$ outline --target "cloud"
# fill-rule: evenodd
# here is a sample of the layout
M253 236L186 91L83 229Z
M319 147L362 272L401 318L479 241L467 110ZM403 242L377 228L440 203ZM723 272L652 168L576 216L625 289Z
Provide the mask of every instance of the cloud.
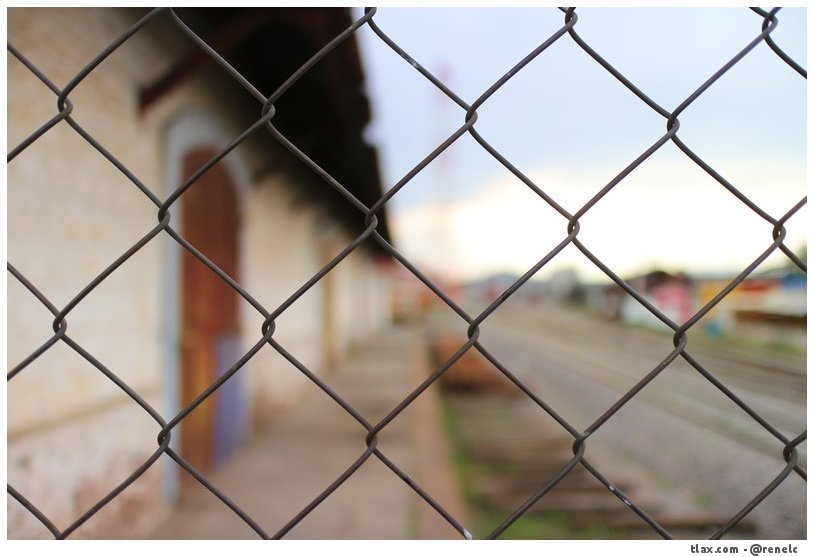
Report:
M684 156L656 155L629 175L580 218L579 241L617 273L626 275L658 267L675 270L732 272L745 268L772 243L772 226ZM498 272L524 273L567 237L567 220L513 176L508 175L487 181L473 195L455 200L434 200L392 213L396 241L404 254L424 268L457 279L470 279ZM777 219L805 195L805 170L798 165L756 160L722 165L739 169L728 178ZM601 176L587 167L546 169L530 173L529 177L566 210L574 214L614 176ZM586 278L598 279L605 275L572 245L567 247L545 266L541 274L567 267L574 267ZM801 247L806 237L804 209L788 223L787 244L794 249Z

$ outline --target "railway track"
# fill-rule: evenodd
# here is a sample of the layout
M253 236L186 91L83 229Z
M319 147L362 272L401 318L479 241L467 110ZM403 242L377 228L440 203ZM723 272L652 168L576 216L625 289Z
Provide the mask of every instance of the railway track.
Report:
M592 435L587 444L589 451L613 456L612 460L634 462L647 472L648 482L662 485L665 491L689 493L699 515L732 516L784 469L781 443L680 356ZM532 306L509 302L481 324L480 343L580 432L585 429L673 350L671 334L627 327L566 308L554 306ZM687 351L752 409L789 439L806 430L806 363L803 355L776 353L755 347L734 347L697 337L690 339ZM806 537L806 512L805 481L793 471L783 484L748 516L755 526L754 537L770 539L797 539ZM806 443L798 447L802 468L807 463Z

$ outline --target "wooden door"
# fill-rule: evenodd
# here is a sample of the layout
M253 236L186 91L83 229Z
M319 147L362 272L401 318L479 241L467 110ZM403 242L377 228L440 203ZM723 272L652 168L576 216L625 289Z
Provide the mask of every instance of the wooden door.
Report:
M239 358L239 335L238 294L217 275L186 250L182 249L181 274L181 297L180 404L185 407L209 386ZM237 192L224 165L218 164L203 175L182 196L182 236L233 279L238 280L239 244L239 217ZM232 378L181 422L181 455L201 472L209 472L223 455L224 444L234 444L234 439L228 439L230 428L222 426L240 412L238 376ZM201 149L190 152L183 161L184 178L188 177L213 156L213 152ZM192 478L184 473L182 495L187 492Z

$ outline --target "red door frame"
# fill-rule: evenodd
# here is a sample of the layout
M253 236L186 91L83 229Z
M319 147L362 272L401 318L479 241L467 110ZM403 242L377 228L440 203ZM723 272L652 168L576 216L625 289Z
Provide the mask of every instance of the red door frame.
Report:
M183 248L181 259L181 313L179 403L183 409L212 384L236 359L234 354L239 332L239 297L233 289L187 250ZM229 276L238 281L240 224L238 192L225 166L220 162L205 173L181 196L182 214L181 234L185 239ZM225 392L218 390L181 421L180 451L183 458L201 472L211 471L217 462L218 446L225 441L217 436L219 415L229 414L229 408L218 408ZM199 148L188 152L183 160L183 178L188 178L214 155L214 151ZM181 483L182 497L196 480L185 473ZM234 381L234 376L222 389Z

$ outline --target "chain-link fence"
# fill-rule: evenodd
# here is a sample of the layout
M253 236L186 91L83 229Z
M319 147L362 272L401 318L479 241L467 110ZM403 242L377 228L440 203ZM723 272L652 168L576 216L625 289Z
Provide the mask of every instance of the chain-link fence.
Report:
M561 8L564 24L471 103L465 101L390 38L376 23L376 9L370 8L345 31L333 37L267 97L233 67L172 9L160 8L150 12L96 56L62 88L55 84L10 43L7 50L55 94L58 113L8 153L9 163L39 141L57 124L67 124L134 185L157 208L157 224L63 306L57 307L9 261L10 280L20 282L53 316L53 335L7 373L9 382L26 372L27 367L57 345L64 344L99 371L147 413L158 425L157 449L121 483L64 528L60 528L11 484L7 492L49 529L55 538L66 538L131 485L166 454L263 538L282 538L372 458L379 460L401 479L464 538L471 538L469 531L378 446L380 434L469 350L479 352L573 437L573 458L552 477L540 479L539 489L492 531L489 538L497 538L579 466L584 468L660 536L671 539L671 533L640 505L616 486L584 455L593 435L676 359L684 359L706 380L777 440L777 451L787 463L770 483L755 490L750 501L718 528L711 537L716 540L729 532L793 473L805 479L806 472L798 463L797 447L807 439L805 430L790 439L742 399L722 380L693 357L687 333L768 258L779 251L805 273L807 265L784 243L786 222L807 203L804 197L781 215L771 215L731 183L679 138L680 115L755 48L770 48L777 56L777 62L806 79L806 71L776 44L770 35L777 28L779 7L768 11L754 7L756 36L680 104L672 109L661 106L600 55L579 35L578 10ZM140 250L161 236L168 237L205 265L264 318L258 341L189 404L171 417L162 415L137 391L67 334L71 314L86 298ZM266 345L277 351L363 427L358 459L277 532L266 530L174 449L169 442L184 420L234 376ZM585 429L580 431L562 417L550 400L530 387L479 342L480 325L570 244L673 332L673 351ZM466 326L468 341L377 423L372 423L332 389L330 384L283 347L275 336L277 320L296 302L362 245L375 243L414 275L460 317L462 326ZM767 248L685 323L674 322L623 279L580 240L580 219L639 166L670 142L677 146L685 155L731 194L733 203L742 203L770 225L771 233ZM303 162L306 168L343 197L356 212L365 229L278 307L266 308L244 286L212 262L173 227L172 215L179 201L208 171L256 132L267 133ZM114 52L143 30L161 19L170 21L256 100L257 118L253 124L199 168L164 200L136 177L137 169L129 169L73 118L72 92L99 66L108 63ZM386 204L444 151L465 135L469 135L494 159L561 215L567 236L477 316L469 314L419 268L395 248L378 229ZM460 108L464 123L374 203L363 203L332 176L332 169L319 166L275 126L276 104L290 89L333 50L365 26ZM570 213L543 187L529 178L476 131L479 108L529 63L559 41L572 41L644 104L665 119L666 132L603 187L575 213Z

